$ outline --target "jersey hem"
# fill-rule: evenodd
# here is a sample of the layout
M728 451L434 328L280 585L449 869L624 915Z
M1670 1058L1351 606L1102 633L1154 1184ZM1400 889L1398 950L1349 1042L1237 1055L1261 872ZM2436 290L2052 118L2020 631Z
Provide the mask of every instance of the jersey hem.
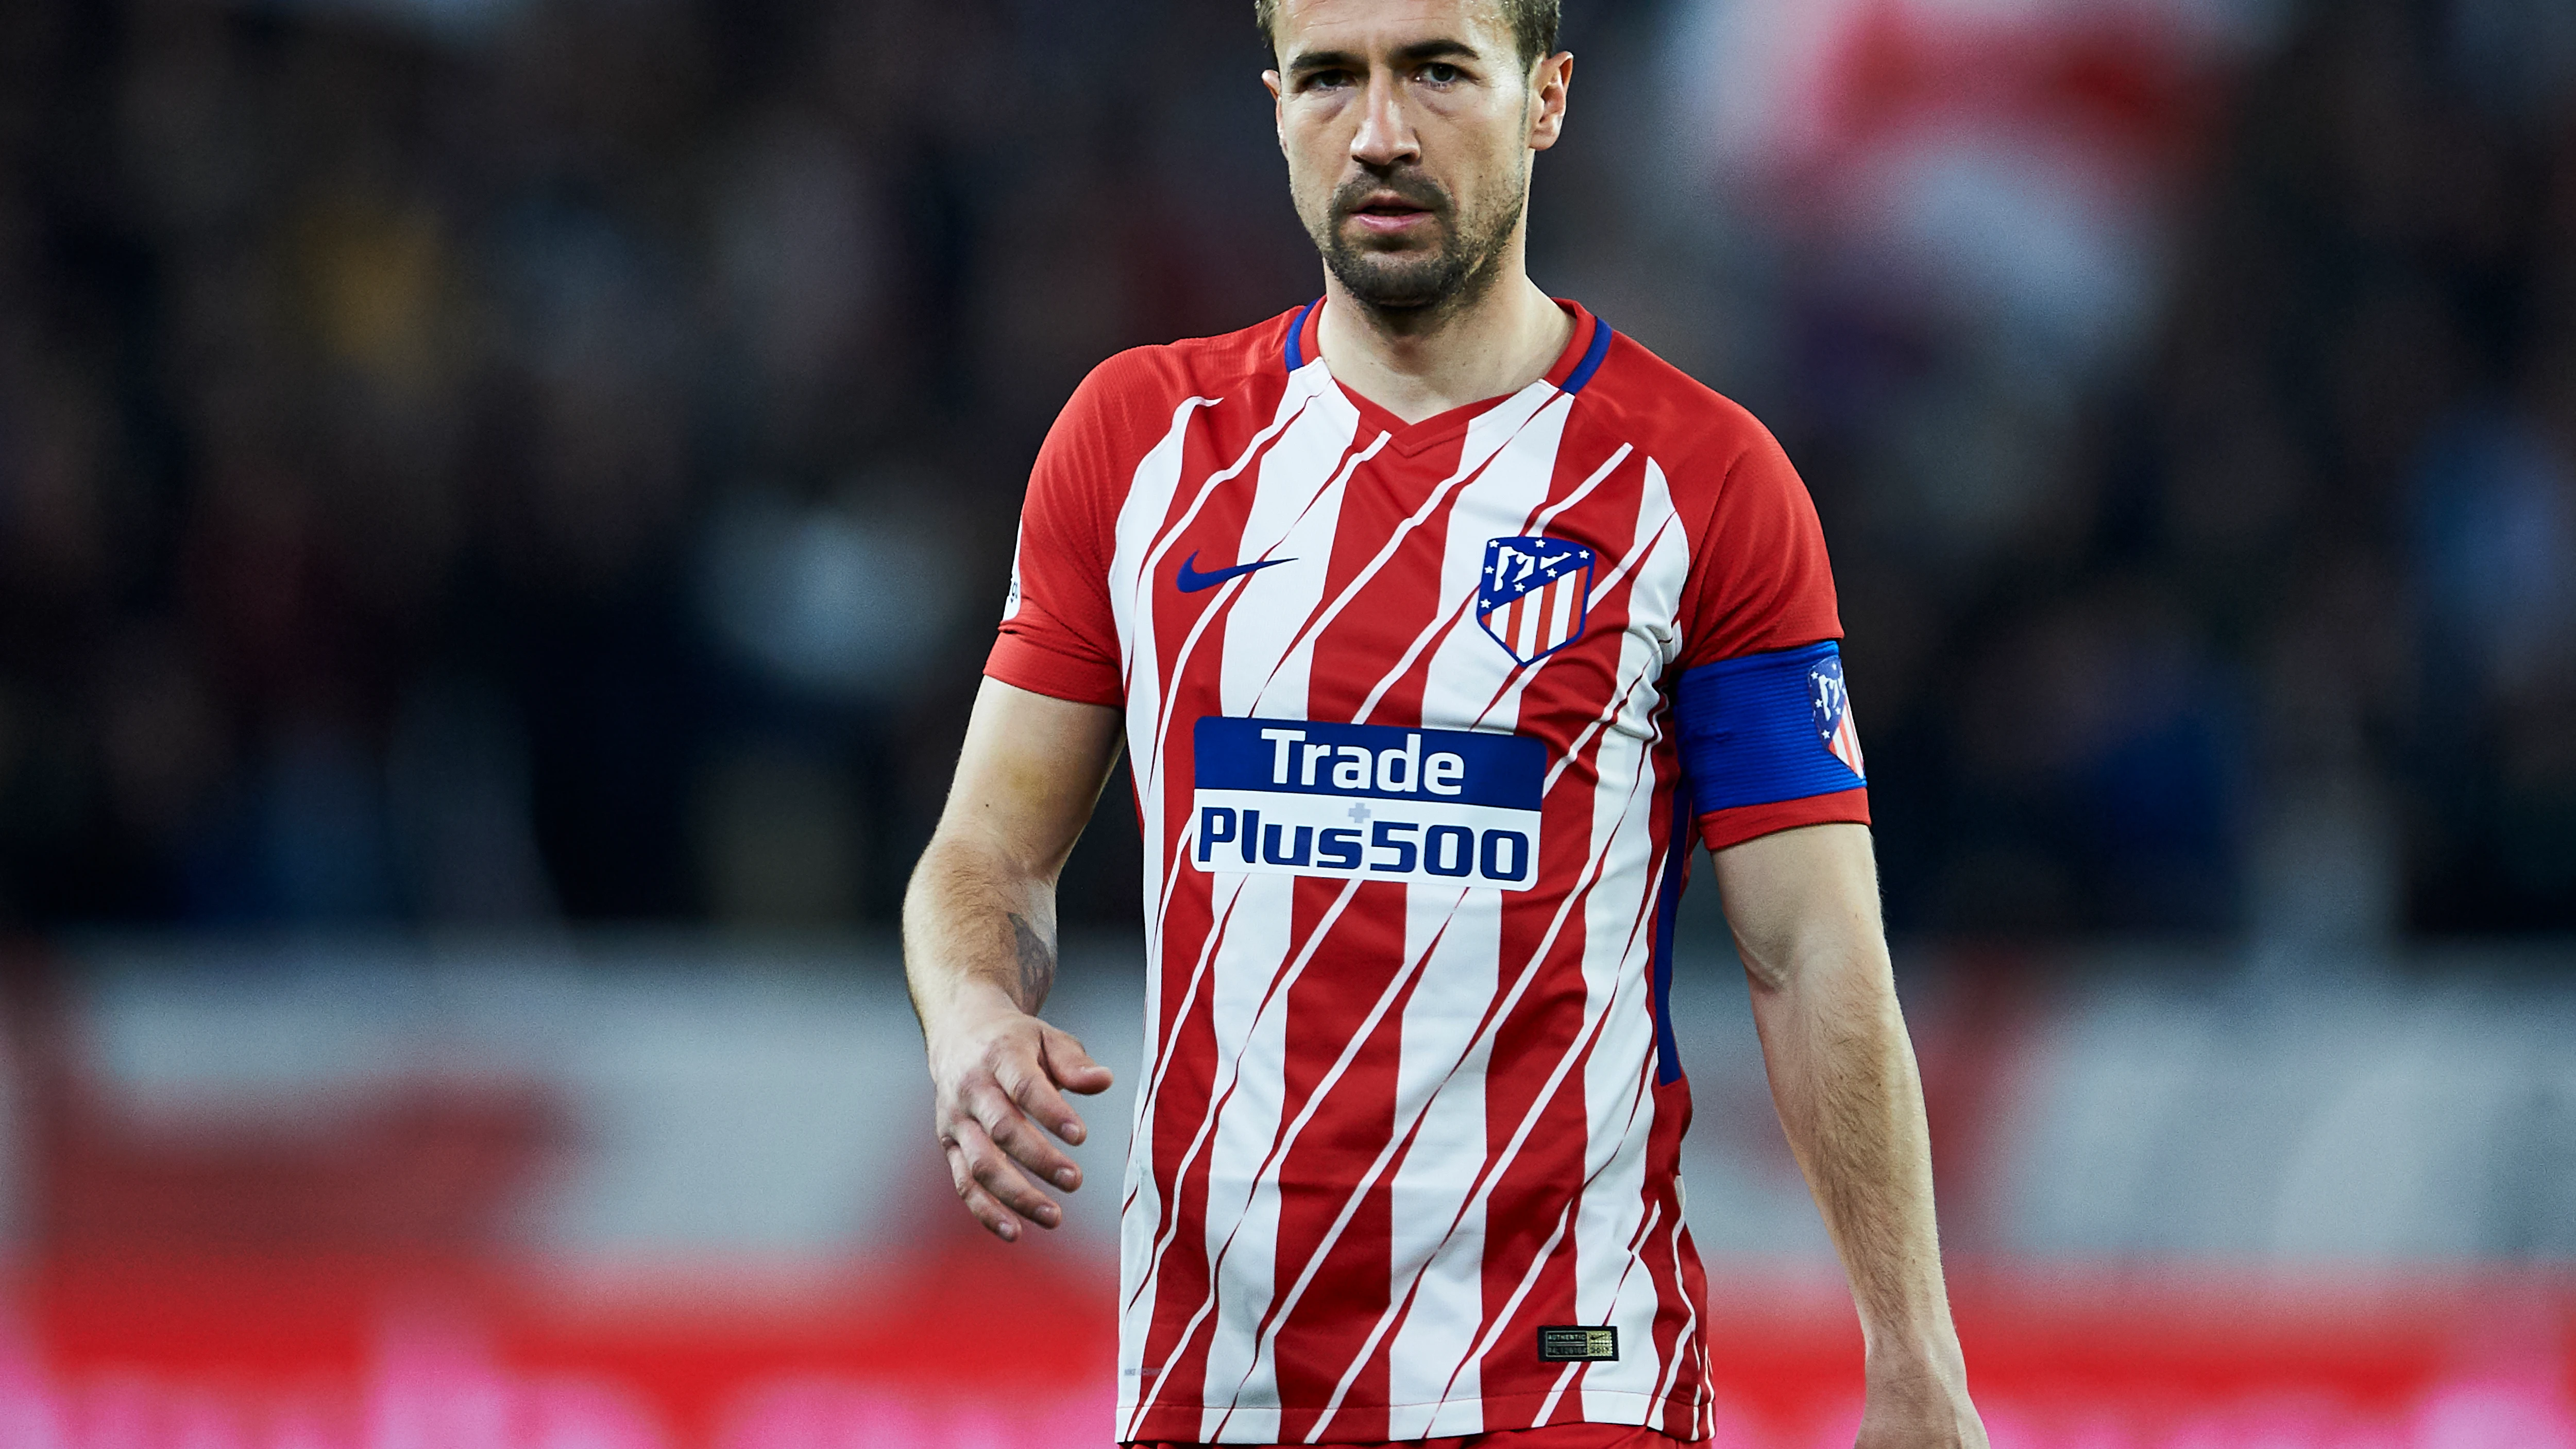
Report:
M1116 707L1123 705L1123 689L1115 671L1095 661L1056 650L1022 635L1007 632L998 637L982 673L1008 685L1071 702Z
M1872 824L1866 786L1785 801L1730 807L1701 814L1698 823L1701 839L1713 853L1761 836L1803 826L1830 823Z
M1341 1405L1338 1414L1378 1416L1399 1412L1412 1416L1430 1415L1424 1422L1439 1426L1471 1411L1480 1427L1472 1429L1441 1428L1438 1435L1482 1435L1554 1427L1566 1423L1590 1423L1652 1429L1686 1443L1702 1406L1696 1398L1622 1390L1568 1390L1399 1405ZM1225 1413L1224 1406L1161 1404L1148 1411L1140 1424L1116 1442L1122 1445L1223 1444L1271 1445L1283 1442L1280 1426L1285 1415L1321 1416L1323 1406L1234 1407L1223 1439L1206 1438L1200 1431L1209 1413ZM1585 1401L1604 1403L1617 1417L1585 1413L1572 1420L1553 1419L1546 1423L1522 1422L1551 1408L1572 1401L1579 1410ZM1389 1442L1381 1436L1314 1440L1323 1444L1379 1446ZM1137 1403L1121 1400L1117 1412L1122 1424L1136 1413Z

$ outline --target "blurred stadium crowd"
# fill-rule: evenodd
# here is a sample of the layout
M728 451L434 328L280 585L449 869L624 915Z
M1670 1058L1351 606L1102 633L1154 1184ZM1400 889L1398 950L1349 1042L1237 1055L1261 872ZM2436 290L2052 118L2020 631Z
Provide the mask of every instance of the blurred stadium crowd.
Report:
M1281 185L1246 7L1193 0L14 0L0 16L0 902L15 922L525 923L561 920L883 921L934 813L1004 576L1024 469L1062 397L1115 348L1238 327L1305 300L1319 283ZM1771 420L1810 479L1835 548L1896 924L1944 932L2249 932L2294 943L2576 926L2576 19L2552 0L2109 0L2088 4L1571 0L1566 38L1584 59L1569 142L1541 163L1533 271ZM1065 901L1074 921L1133 919L1130 812L1114 791Z

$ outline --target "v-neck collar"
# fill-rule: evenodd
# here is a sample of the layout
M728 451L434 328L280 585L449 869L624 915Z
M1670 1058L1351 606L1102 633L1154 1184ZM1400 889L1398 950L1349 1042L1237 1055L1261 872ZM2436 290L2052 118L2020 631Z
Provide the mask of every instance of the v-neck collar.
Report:
M1460 436L1476 418L1519 393L1486 398L1410 423L1333 377L1332 385L1355 409L1369 428L1389 435L1387 446L1408 457ZM1547 385L1569 394L1578 393L1603 361L1612 332L1577 301L1551 299L1573 319L1575 325L1568 344L1544 378L1531 386ZM1318 298L1303 310L1289 329L1284 360L1291 373L1307 365L1321 364L1319 330L1325 298Z

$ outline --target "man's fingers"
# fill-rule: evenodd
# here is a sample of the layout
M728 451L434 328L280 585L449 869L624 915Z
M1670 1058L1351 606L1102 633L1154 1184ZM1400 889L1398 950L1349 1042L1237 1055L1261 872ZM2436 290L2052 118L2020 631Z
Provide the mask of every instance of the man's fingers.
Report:
M952 1127L952 1140L963 1157L971 1180L1008 1208L1043 1227L1052 1228L1061 1221L1061 1208L1018 1170L1002 1146L976 1122L966 1121ZM1017 1136L1043 1144L1044 1139L1026 1126L1023 1118Z
M1114 1081L1113 1074L1090 1056L1078 1039L1058 1028L1046 1027L1041 1034L1041 1046L1047 1071L1053 1081L1067 1091L1088 1095L1105 1091Z
M1021 1221L974 1181L963 1152L953 1142L947 1145L946 1153L955 1187L962 1202L983 1227L1005 1241L1016 1241L1021 1231Z
M1008 1091L1012 1080L998 1080L993 1087L971 1099L968 1106L994 1143L1012 1158L1058 1188L1069 1191L1080 1185L1080 1170L1022 1110L1020 1096ZM1033 1093L1044 1085L1042 1081L1032 1087L1032 1078L1015 1077L1021 1091ZM1068 1117L1070 1113L1048 1088L1044 1095L1054 1102L1055 1111Z
M1068 1144L1081 1145L1087 1138L1088 1130L1081 1118L1054 1088L1090 1095L1107 1089L1113 1080L1108 1070L1092 1059L1076 1037L1048 1025L1040 1030L1041 1063L1046 1077L1046 1089L1041 1097L1020 1099L1034 1117Z
M1082 1169L1046 1135L1077 1145L1087 1139L1087 1128L1058 1089L1092 1093L1106 1089L1112 1078L1071 1035L1038 1022L1035 1041L1020 1033L992 1043L984 1062L965 1067L950 1106L942 1109L951 1160L958 1192L987 1228L1006 1238L1015 1237L1019 1226L1014 1213L1049 1229L1061 1222L1061 1209L1030 1177L1068 1193L1082 1185Z
M1060 1094L1044 1070L1011 1073L999 1079L1013 1101L1031 1119L1066 1142L1078 1145L1084 1140L1086 1130L1079 1117ZM1047 1170L1051 1179L1054 1175L1054 1169Z

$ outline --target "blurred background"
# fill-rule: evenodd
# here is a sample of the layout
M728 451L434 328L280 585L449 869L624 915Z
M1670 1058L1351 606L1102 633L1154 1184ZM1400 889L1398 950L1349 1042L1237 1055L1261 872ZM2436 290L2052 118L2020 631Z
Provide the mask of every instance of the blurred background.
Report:
M1062 1242L1004 1252L962 1230L935 1156L891 931L904 876L935 815L1003 590L1024 471L1063 397L1112 350L1250 325L1320 290L1271 136L1249 5L1168 0L12 0L0 14L0 1443L32 1449L671 1449L1105 1443L1111 1203L1080 1202ZM1538 167L1532 272L1766 419L1810 480L1835 555L1899 967L1924 1054L1964 1327L1999 1446L2576 1446L2576 27L2562 0L1565 0L1579 76L1567 139ZM1775 1124L1708 892L1688 908L1693 1227L1711 1254L1727 1445L1849 1443L1859 1342ZM1115 1065L1138 1051L1136 836L1122 780L1066 875L1066 1014Z

